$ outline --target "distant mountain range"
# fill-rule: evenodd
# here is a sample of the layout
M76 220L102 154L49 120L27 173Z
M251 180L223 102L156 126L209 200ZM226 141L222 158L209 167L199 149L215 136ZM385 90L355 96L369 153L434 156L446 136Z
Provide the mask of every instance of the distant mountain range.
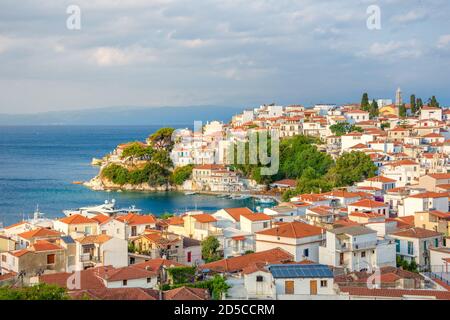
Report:
M227 106L195 106L171 107L113 107L92 109L71 111L55 111L32 114L0 114L0 125L171 125L190 124L197 120L206 121L216 120L228 122L232 116L242 111L243 107Z

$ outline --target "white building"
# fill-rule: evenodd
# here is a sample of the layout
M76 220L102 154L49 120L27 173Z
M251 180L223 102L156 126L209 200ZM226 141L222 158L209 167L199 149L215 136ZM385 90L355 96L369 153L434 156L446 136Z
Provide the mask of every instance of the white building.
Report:
M327 230L326 237L326 245L320 247L319 252L319 262L331 266L343 268L348 271L371 271L375 268L379 268L385 266L396 266L395 242L387 240L378 240L376 231L363 226L356 225Z
M288 223L283 223L270 229L256 232L256 252L273 249L278 247L288 252L294 256L295 261L310 260L315 262L319 262L319 246L323 243L324 237L324 232L322 228L310 225L302 222L295 221Z
M403 205L398 205L398 216L413 216L417 212L421 212L431 210L435 210L439 211L448 212L449 208L448 193L424 192L425 193L420 193L409 196L403 199Z

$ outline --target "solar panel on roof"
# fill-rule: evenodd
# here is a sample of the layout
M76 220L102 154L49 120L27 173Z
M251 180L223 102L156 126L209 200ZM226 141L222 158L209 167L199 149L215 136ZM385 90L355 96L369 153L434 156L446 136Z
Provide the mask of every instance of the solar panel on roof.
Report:
M270 271L275 278L308 278L321 277L332 278L333 274L329 267L325 265L313 264L315 265L273 265L269 267Z

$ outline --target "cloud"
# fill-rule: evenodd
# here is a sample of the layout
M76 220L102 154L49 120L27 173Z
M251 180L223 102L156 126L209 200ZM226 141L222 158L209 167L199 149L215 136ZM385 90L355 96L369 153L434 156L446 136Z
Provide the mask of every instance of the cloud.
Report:
M427 14L423 11L419 10L411 10L406 13L398 14L399 15L394 15L391 19L392 22L401 23L410 23L425 19Z
M145 48L134 46L135 47L123 48L125 49L110 47L100 47L93 50L91 54L91 58L95 64L102 67L119 66L128 65L138 63L143 63L153 61L157 58L152 54L151 50Z
M421 56L423 52L419 43L415 40L408 41L391 41L383 43L379 42L376 42L369 46L368 50L363 51L360 55L364 57L371 57L380 59L391 58L417 58Z
M450 34L446 34L448 35L443 35L439 37L437 45L438 48L446 48L450 43Z

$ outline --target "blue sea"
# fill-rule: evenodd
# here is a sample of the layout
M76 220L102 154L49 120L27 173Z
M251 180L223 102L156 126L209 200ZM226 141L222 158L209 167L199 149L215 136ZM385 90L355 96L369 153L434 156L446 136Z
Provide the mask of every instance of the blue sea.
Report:
M98 167L93 167L90 163L93 157L99 158L111 151L120 143L137 140L143 140L150 134L159 128L154 126L0 126L0 222L6 226L25 218L31 217L37 206L48 218L63 217L63 209L74 209L84 206L101 204L106 200L115 199L118 207L127 207L135 205L146 213L160 214L165 212L180 213L186 210L195 209L211 212L226 207L247 206L255 210L255 204L252 199L242 200L224 199L209 195L199 195L187 196L179 192L113 192L93 191L81 185L74 185L72 181L85 181L98 174Z

